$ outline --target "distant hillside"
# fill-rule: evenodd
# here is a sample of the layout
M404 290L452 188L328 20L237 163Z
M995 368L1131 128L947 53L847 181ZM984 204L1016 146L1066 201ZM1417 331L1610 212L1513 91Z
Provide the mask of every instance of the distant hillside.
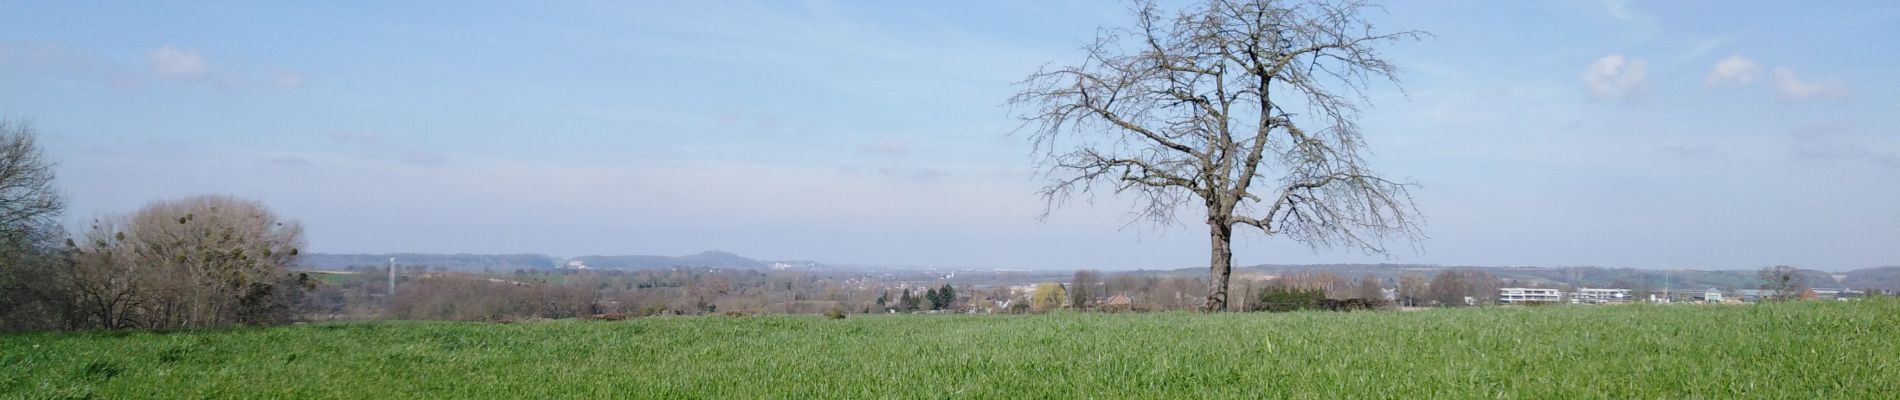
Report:
M676 257L645 255L601 256L585 256L572 258L571 261L580 261L589 268L598 269L622 269L626 270L680 267L767 268L768 263L744 257L731 253L716 250Z
M539 254L518 254L496 255L468 254L433 254L411 253L377 254L341 254L307 253L299 256L299 265L305 268L329 270L343 269L353 266L385 266L393 256L398 264L408 266L420 266L461 271L477 271L485 269L500 271L519 269L554 269L559 263L555 257Z
M1492 267L1407 264L1327 264L1323 265L1263 265L1241 268L1236 272L1251 272L1267 275L1275 275L1299 271L1323 271L1351 279L1371 275L1389 282L1407 273L1414 273L1428 276L1442 269L1473 269L1495 275L1509 285L1548 287L1578 286L1589 287L1613 287L1654 290L1667 288L1686 289L1718 288L1723 290L1753 288L1762 284L1758 270L1660 270L1625 268L1583 267ZM1802 277L1814 287L1883 288L1900 285L1900 267L1884 267L1846 272L1845 279L1836 280L1834 276L1819 270L1800 270ZM1204 269L1189 269L1188 272L1206 273Z
M399 265L419 266L457 271L508 271L518 269L544 269L561 268L566 261L579 261L589 268L630 270L681 267L708 267L758 269L819 269L826 265L813 261L761 261L717 250L682 256L630 255L609 256L591 255L564 260L543 254L510 254L506 255L405 253L385 254L340 254L308 253L301 256L298 263L301 268L324 270L339 270L354 266L385 266L393 256Z
M1887 266L1849 271L1843 273L1842 283L1849 288L1860 289L1881 289L1889 291L1900 291L1900 266Z

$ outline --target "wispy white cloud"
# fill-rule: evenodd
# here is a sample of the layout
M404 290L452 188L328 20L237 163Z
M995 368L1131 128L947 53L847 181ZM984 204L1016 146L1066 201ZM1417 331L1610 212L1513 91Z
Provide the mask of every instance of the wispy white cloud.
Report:
M313 162L309 158L296 156L288 156L286 157L276 157L265 160L267 163L278 166L285 167L302 167L311 165Z
M1713 51L1727 45L1733 40L1728 35L1720 35L1693 42L1687 50L1669 61L1669 65L1681 65L1696 60L1700 60L1704 56Z
M910 151L909 146L904 142L893 139L885 139L874 142L862 144L858 148L859 153L868 155L892 157L902 157L908 155Z
M1800 127L1792 131L1790 137L1794 140L1793 151L1797 157L1810 160L1859 162L1892 171L1900 171L1900 151L1883 147L1874 142L1856 141L1851 138L1841 137L1838 133L1849 130L1849 125L1837 123L1816 123Z
M1717 154L1717 150L1714 146L1706 144L1694 144L1690 145L1678 144L1665 146L1660 150L1665 153L1679 158L1688 159L1695 159L1713 156Z
M1639 58L1627 58L1620 54L1611 54L1598 59L1592 63L1583 75L1584 82L1589 93L1598 99L1621 99L1640 93L1647 88L1646 69L1647 61Z
M384 135L377 131L369 130L361 131L341 131L333 132L327 135L331 139L339 142L361 144L372 144L379 143L383 140Z
M1607 18L1608 26L1615 26L1615 32L1597 39L1615 41L1627 46L1644 46L1653 42L1672 29L1655 14L1642 9L1650 4L1646 2L1641 3L1625 0L1598 0L1590 2L1581 2Z
M398 157L399 161L406 165L418 167L437 167L449 164L449 157L440 153L428 151L406 151Z
M32 44L0 44L0 65L16 64L23 65L46 65L58 63L65 60L69 60L75 57L57 46L45 43L36 43Z
M130 71L120 70L112 73L111 83L118 87L142 87L147 83L155 81L205 82L222 89L252 89L256 88L292 90L302 87L307 79L301 72L287 68L275 68L264 70L226 69L214 64L210 59L198 50L174 45L168 45L146 52L145 57L147 70L143 71Z
M1733 55L1715 63L1705 78L1705 85L1709 87L1732 86L1747 86L1754 82L1761 69L1760 65L1749 59L1737 55Z
M1627 22L1634 22L1646 18L1648 16L1630 8L1628 1L1620 0L1612 0L1604 2L1605 10L1610 16L1616 19Z
M884 166L868 168L846 166L838 169L839 175L852 177L873 176L894 179L909 183L932 183L946 177L947 173L940 169L925 167L891 166Z
M27 47L15 47L15 45L0 45L0 64L8 64L19 63L24 64L31 63L35 60L32 56L32 49L27 49Z
M1773 72L1775 87L1783 99L1802 101L1828 99L1846 97L1849 93L1845 86L1838 82L1828 82L1803 80L1796 75L1795 71L1786 67L1777 67Z
M305 82L305 76L295 71L280 69L274 71L270 83L275 86L282 89L294 89L302 87Z
M209 78L212 74L212 69L206 59L196 50L183 49L168 45L147 53L147 58L150 68L155 76L168 79L195 80Z

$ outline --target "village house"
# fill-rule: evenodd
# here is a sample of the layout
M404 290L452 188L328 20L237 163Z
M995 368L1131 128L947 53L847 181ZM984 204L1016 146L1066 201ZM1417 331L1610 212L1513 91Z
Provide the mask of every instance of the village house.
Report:
M1602 304L1627 303L1633 300L1630 289L1583 288L1579 288L1576 292L1571 293L1570 298L1570 302L1574 304Z
M1556 289L1528 288L1499 288L1498 303L1505 304L1548 303L1556 303L1562 301L1562 296L1560 291Z
M1125 311L1132 311L1133 307L1132 298L1122 294L1117 294L1110 297L1101 304L1101 310L1112 312Z
M1776 290L1752 289L1740 289L1736 291L1737 296L1742 302L1753 303L1767 300L1771 300L1779 294Z

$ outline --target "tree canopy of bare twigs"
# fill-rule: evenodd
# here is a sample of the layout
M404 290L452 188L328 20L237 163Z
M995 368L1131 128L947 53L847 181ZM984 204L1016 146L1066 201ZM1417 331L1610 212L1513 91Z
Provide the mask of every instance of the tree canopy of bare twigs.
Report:
M1135 4L1135 27L1100 31L1080 64L1040 70L1019 83L1021 90L1010 99L1041 161L1039 167L1052 181L1039 192L1052 210L1078 194L1105 191L1139 198L1138 219L1163 224L1177 222L1176 211L1198 205L1205 213L1212 249L1206 311L1224 310L1231 271L1231 239L1234 227L1288 238L1313 248L1348 247L1371 253L1386 253L1385 239L1397 236L1414 242L1422 236L1408 184L1384 178L1365 165L1366 146L1356 119L1370 85L1380 82L1397 83L1398 68L1379 55L1376 45L1425 37L1421 31L1381 32L1360 15L1380 8L1360 1L1210 0L1174 14L1165 12L1149 1Z
M30 238L36 236L44 236L45 231L57 226L57 218L63 210L64 201L53 186L54 174L51 163L44 159L37 143L35 130L29 125L0 121L0 229L9 240Z
M31 329L57 327L51 323L64 310L63 297L52 291L49 277L60 265L59 242L64 233L57 221L65 206L53 183L55 175L50 161L43 156L37 141L37 132L28 124L0 120L0 329Z
M1791 266L1780 265L1776 266L1763 268L1758 274L1762 282L1761 288L1774 291L1774 295L1769 298L1775 301L1782 301L1799 299L1808 288L1809 283L1801 274L1799 269Z
M110 329L128 327L167 329L284 323L291 319L293 297L303 289L290 271L304 242L302 228L298 222L283 220L259 202L218 195L205 195L152 203L131 216L113 216L96 221L73 245L70 281L86 324Z

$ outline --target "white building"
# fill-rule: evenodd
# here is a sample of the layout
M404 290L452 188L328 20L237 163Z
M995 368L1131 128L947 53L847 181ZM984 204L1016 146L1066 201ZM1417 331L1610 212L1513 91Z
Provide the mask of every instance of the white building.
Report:
M1572 293L1569 301L1574 304L1596 304L1627 303L1633 300L1630 289L1581 288Z
M1811 289L1817 300L1849 300L1863 298L1867 295L1864 291L1848 289L1822 288Z
M1556 289L1526 288L1500 288L1499 291L1498 301L1502 304L1519 304L1536 302L1541 303L1555 303L1561 301L1562 297L1560 291Z

